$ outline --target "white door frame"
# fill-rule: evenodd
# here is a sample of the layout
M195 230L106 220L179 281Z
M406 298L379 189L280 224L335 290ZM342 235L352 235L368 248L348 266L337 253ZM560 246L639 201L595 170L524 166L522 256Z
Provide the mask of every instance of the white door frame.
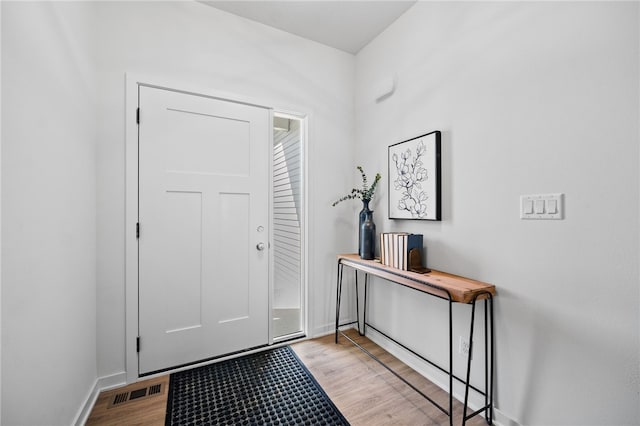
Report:
M301 271L300 279L302 327L300 335L304 336L308 336L309 325L308 320L309 317L308 312L308 247L308 216L309 195L308 188L308 143L309 133L308 129L309 115L280 108L273 108L274 115L300 121L301 154L302 156L302 188L303 196L301 220ZM290 339L290 337L280 338L275 337L272 332L270 338L272 342L285 341ZM272 286L275 286L274 277L274 272L272 271L271 280ZM273 171L271 177L272 181L270 186L273 190ZM271 232L273 233L273 223L271 223ZM274 241L272 233L270 241ZM270 264L274 265L273 257ZM273 201L273 193L270 200ZM272 210L271 214L273 214L273 205ZM269 253L273 256L273 252Z
M137 341L139 325L138 294L138 246L136 234L136 224L138 220L138 127L136 118L138 105L138 86L142 85L209 97L271 109L271 122L273 122L273 109L282 112L289 112L287 109L273 107L269 102L235 94L201 87L195 87L191 84L167 80L153 76L125 73L125 80L125 274L125 353L126 383L132 383L139 380ZM305 333L308 328L307 267L307 256L308 248L305 241L304 256L305 328ZM269 250L269 313L272 311L273 277L273 253ZM305 170L305 226L303 232L308 235L306 206L308 195ZM308 114L290 113L305 121L305 129L308 129ZM272 321L269 321L269 344L273 343ZM269 220L272 224L271 205L273 196L270 189ZM273 132L269 132L270 147L273 145ZM269 242L273 241L272 229L270 225ZM308 132L304 144L305 152L308 141ZM272 165L270 160L270 175L272 180ZM304 155L305 166L307 165L307 156Z

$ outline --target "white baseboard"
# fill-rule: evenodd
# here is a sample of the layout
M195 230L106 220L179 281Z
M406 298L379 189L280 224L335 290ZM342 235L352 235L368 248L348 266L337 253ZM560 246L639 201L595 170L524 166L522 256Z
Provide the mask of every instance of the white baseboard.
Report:
M521 426L521 424L509 417L498 409L494 408L494 412L495 416L494 420L494 424L498 426Z
M310 332L310 334L309 338L319 338L331 334L335 332L335 328L331 326L331 329L323 327L321 328L317 328Z
M97 378L92 388L85 399L85 402L78 412L72 424L76 426L83 426L87 421L93 407L100 393L100 392L126 384L126 373L122 372L108 376Z
M331 334L335 332L335 323L326 324L318 327L313 328L310 332L310 338L316 338ZM348 323L356 320L354 319L344 318L340 320L343 323Z

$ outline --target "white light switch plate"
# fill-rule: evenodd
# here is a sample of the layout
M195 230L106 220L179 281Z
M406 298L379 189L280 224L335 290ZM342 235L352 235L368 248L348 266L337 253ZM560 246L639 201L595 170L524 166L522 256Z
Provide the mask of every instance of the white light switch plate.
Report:
M560 193L555 193L553 194L547 194L525 195L520 196L520 219L545 220L562 220L564 217L564 194Z

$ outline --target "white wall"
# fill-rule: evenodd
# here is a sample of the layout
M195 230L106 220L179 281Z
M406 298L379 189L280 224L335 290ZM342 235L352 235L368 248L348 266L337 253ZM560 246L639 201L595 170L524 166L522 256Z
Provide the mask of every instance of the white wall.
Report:
M497 406L502 414L523 424L632 424L639 418L638 219L639 215L638 88L638 3L419 3L356 57L352 56L227 14L196 2L2 3L2 424L68 424L97 378L124 371L124 72L147 74L272 101L276 107L311 112L309 170L311 329L315 334L329 329L334 296L335 252L355 251L356 203L332 208L330 203L357 182L356 163L386 175L386 146L430 130L443 130L443 221L438 223L387 221L385 180L374 206L378 230L404 229L425 234L429 265L497 285ZM424 353L432 351L427 339L416 339L416 331L439 335L438 321L425 313L422 300L379 286L371 301L392 327ZM518 219L518 195L557 191L566 193L566 220L555 222L526 222ZM393 74L398 74L398 91L384 102L375 103L369 87ZM437 314L441 306L426 302Z
M523 425L609 425L638 424L639 412L639 156L639 3L550 3L461 3L419 2L356 57L356 157L373 173L379 169L385 176L375 209L378 231L400 229L425 234L428 266L496 284L497 407L502 421L512 419ZM443 222L388 221L386 201L387 146L432 130L443 131ZM444 339L441 304L419 300L410 293L379 284L372 298L372 321L400 334L407 343L440 360L446 355L429 344L431 338ZM566 196L566 218L562 221L524 221L519 219L519 195L523 194L561 192ZM396 74L398 90L386 100L377 104L371 86ZM455 336L468 332L457 320ZM464 315L466 310L459 308L454 313Z
M96 219L95 175L96 171L95 91L93 71L88 60L91 49L91 8L88 4L32 3L2 2L2 317L2 425L62 425L71 423L96 379Z
M98 364L100 377L116 374L125 369L124 324L125 319L124 276L124 103L124 72L154 76L210 90L220 90L263 100L277 107L310 114L309 169L310 252L309 256L310 317L312 334L330 329L334 292L333 258L336 248L347 247L351 252L355 243L343 229L353 229L351 224L332 226L340 213L329 205L343 179L351 179L350 167L353 163L353 89L354 60L353 56L265 26L248 21L196 2L95 2L100 19L93 32L99 37L95 58L98 70L99 126L97 195L98 199Z
M125 370L124 195L124 138L125 72L152 76L210 90L220 90L269 102L275 107L309 114L309 166L310 254L309 258L310 326L312 334L330 329L334 278L332 270L335 248L347 247L352 250L353 242L341 228L354 229L348 221L336 228L332 227L338 212L329 205L345 175L350 179L353 154L353 56L228 14L196 2L76 2L2 3L2 195L3 245L2 302L3 424L70 424L100 376L111 384Z

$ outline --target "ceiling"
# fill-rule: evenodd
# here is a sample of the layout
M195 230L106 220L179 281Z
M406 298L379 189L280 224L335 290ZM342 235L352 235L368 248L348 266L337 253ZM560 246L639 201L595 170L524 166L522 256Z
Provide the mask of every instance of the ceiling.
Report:
M289 0L281 1L226 1L210 0L201 2L218 9L253 20L320 43L354 54L365 46L414 4L417 0L403 0L391 1L377 0L371 1L353 0L337 1L327 0L293 1Z

